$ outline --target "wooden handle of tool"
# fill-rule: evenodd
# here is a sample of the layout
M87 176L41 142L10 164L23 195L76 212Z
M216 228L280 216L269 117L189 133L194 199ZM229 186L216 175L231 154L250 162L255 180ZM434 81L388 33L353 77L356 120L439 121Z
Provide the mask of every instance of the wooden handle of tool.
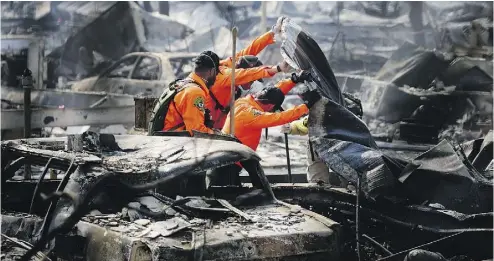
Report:
M230 111L230 133L233 137L234 135L234 114L235 110L234 106L235 98L235 79L236 57L236 43L238 30L235 26L232 30L232 62L231 67L232 65L231 72L231 90Z

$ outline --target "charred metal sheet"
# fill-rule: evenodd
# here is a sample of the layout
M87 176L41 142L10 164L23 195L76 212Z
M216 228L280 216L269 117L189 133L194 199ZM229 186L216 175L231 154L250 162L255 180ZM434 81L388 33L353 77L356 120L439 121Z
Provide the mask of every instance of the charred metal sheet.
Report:
M17 157L23 157L27 159L32 164L45 165L51 158L52 160L53 167L64 168L68 168L72 160L76 158L78 162L82 163L86 162L91 163L97 163L101 162L101 158L90 154L84 153L70 153L59 150L56 151L43 149L41 144L32 144L35 146L32 147L27 144L21 142L11 141L7 141L2 143L2 152L8 154L9 159L14 159Z
M476 229L488 231L493 230L492 219L494 213L490 212L475 214L467 214L425 205L410 205L394 204L390 202L374 202L363 199L361 205L364 213L363 216L366 219L376 219L382 222L389 222L399 226L412 228L416 227L426 231L437 233L449 233L453 230L470 229L474 230ZM272 186L273 191L278 199L298 204L304 207L312 206L315 207L333 208L336 212L340 211L354 214L355 208L355 192L344 188L337 188L329 186L322 186L315 184L306 183L304 184L276 184Z
M114 140L122 151L111 151L107 152L103 151L103 166L116 172L138 171L141 173L152 171L156 171L163 174L167 173L169 174L191 165L196 162L202 162L195 171L203 171L211 167L215 167L224 164L230 164L237 161L253 159L260 160L256 153L242 144L228 141L212 140L199 138L181 137L156 137L150 136L116 135ZM101 158L85 153L78 153L74 154L62 151L52 151L38 148L42 146L38 142L54 142L67 141L67 137L62 137L58 138L45 138L35 139L6 141L2 142L2 151L9 153L16 156L22 156L36 158L42 158L47 160L51 157L60 159L69 162L75 156L86 162L98 162Z
M102 92L79 92L59 90L41 90L33 89L31 92L31 105L37 107L52 107L57 108L61 106L65 108L88 108L95 104L103 98L108 97L105 103L98 105L101 107L124 106L128 106L133 105L133 97L129 95L112 93L110 94ZM22 105L23 103L23 97L24 93L22 89L18 88L1 86L1 96L2 100L15 104Z
M362 190L368 198L372 198L376 200L381 196L394 200L399 199L409 199L411 203L419 204L426 200L443 205L448 209L464 213L479 213L492 211L492 197L487 195L492 193L492 183L487 182L473 169L469 169L465 163L465 159L455 151L449 143L443 142L411 161L399 160L385 155L378 147L370 133L367 125L345 108L340 96L341 92L334 75L330 69L327 61L318 54L322 51L309 34L305 33L302 29L287 18L283 23L282 30L283 43L281 49L284 56L295 68L310 69L316 79L310 86L319 90L323 98L312 107L309 114L309 135L315 151L328 167L352 183L357 184L357 179L362 178ZM401 80L406 80L412 75L420 73L415 64L411 63L405 67ZM416 179L407 180L413 173ZM423 194L424 188L428 191L427 195ZM393 108L400 107L401 103Z
M134 124L134 106L120 106L122 107L99 108L73 109L32 109L32 120L31 127L34 128L89 125L101 125L124 124ZM24 122L18 120L23 118L24 110L2 110L1 130L24 128Z

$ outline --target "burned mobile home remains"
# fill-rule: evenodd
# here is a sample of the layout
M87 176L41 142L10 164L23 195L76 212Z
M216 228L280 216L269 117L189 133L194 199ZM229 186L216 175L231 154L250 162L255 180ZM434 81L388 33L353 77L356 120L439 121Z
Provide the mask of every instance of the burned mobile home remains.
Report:
M287 258L309 258L313 260L324 260L328 257L339 258L338 246L339 226L336 222L310 211L277 200L259 164L257 155L247 147L232 141L210 140L212 138L120 136L89 133L66 138L17 140L3 143L3 162L11 162L2 173L9 191L3 202L4 209L11 210L2 214L2 230L4 234L32 242L37 252L55 237L54 251L61 259L76 255L88 260L187 260L191 258L205 260L263 260ZM245 162L252 180L252 191L214 191L214 197L209 197L192 184L195 175L199 175L208 169L220 167L237 161ZM63 170L66 174L61 184L50 182L8 181L7 173L15 174L17 162L23 159L44 167L43 177L49 169ZM29 193L14 194L17 187L36 186L33 192L43 195L52 191L63 192L51 200L40 201L38 195ZM176 179L190 179L186 187L177 187ZM65 248L72 243L85 245L76 252L74 248ZM49 209L44 219L37 216L46 212L45 207ZM30 205L31 195L36 202ZM35 241L35 234L39 234L39 241ZM69 151L62 152L65 145Z
M219 260L414 260L422 255L435 260L488 260L493 258L493 163L492 3L452 3L418 2L414 4L395 2L326 3L322 2L231 3L133 2L51 2L27 3L2 2L2 141L1 145L2 209L2 260ZM232 136L182 132L160 132L146 136L150 113L167 83L187 75L193 68L192 58L208 48L227 58L232 48L230 26L239 28L239 45L245 44L281 15L287 16L275 43L258 56L267 65L282 58L294 68L310 71L315 80L295 87L283 105L284 109L300 102L297 94L306 89L317 89L323 98L310 109L307 136L289 138L270 131L256 153ZM327 167L350 184L342 187L321 183L306 183L307 142ZM205 186L206 172L242 161L241 186ZM108 125L124 126L116 132Z

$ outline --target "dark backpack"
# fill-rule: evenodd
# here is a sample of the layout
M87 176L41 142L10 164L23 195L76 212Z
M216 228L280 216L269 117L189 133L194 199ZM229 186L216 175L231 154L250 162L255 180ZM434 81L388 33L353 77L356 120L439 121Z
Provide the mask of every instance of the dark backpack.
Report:
M196 82L191 79L187 78L185 79L178 79L170 83L168 88L164 91L158 100L157 100L152 113L150 119L148 126L148 135L151 136L158 131L162 131L164 127L164 120L168 111L169 106L171 102L174 98L176 94L183 90L189 83L194 83L201 86ZM182 123L176 126L172 127L169 131L173 131L185 125Z

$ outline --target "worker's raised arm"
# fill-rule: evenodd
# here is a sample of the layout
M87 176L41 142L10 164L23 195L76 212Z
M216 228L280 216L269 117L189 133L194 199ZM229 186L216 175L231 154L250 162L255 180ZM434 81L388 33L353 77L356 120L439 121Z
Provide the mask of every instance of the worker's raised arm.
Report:
M275 84L275 87L279 88L283 93L285 95L297 84L290 79L283 79L285 80L281 80Z
M306 81L311 81L312 77L309 71L301 71L297 73L292 73L291 77L292 78L279 81L275 86L281 90L285 96L289 92L296 84L305 82Z
M264 78L269 78L275 75L278 71L276 66L270 66L272 67L264 66L256 67L244 69L235 69L235 83L238 87L238 85L246 84L253 81ZM231 69L224 68L221 72L216 79L215 85L217 84L223 86L230 86L231 80Z
M264 49L269 45L274 43L274 33L270 31L260 36L253 41L252 40L251 44L236 54L237 58L241 56L248 55L252 55L256 56Z
M253 108L244 113L253 115L244 120L244 125L253 128L267 128L285 124L293 121L298 119L305 114L309 112L308 107L304 104L303 104L282 112L275 113L263 112Z
M252 55L257 56L264 48L273 43L274 43L274 33L270 31L260 36L250 43L251 44L237 53L236 54L237 61L239 57L246 55ZM220 62L220 65L224 66L231 67L232 59L230 56L229 58L225 59Z
M208 133L212 134L215 131L206 127L204 118L205 108L205 95L203 90L200 87L192 86L183 90L183 100L180 102L176 102L177 109L181 112L184 124L185 124L185 129L192 134L192 130Z

